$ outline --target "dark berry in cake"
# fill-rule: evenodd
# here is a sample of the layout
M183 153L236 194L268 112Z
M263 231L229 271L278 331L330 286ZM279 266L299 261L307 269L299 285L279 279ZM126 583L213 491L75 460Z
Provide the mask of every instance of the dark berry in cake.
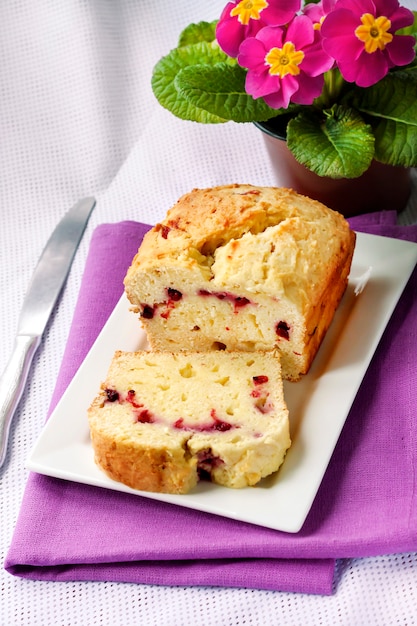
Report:
M107 388L105 391L107 397L107 401L111 402L115 402L119 400L119 394L116 390Z
M149 305L146 304L142 306L141 318L142 317L145 319L151 319L154 317L155 309L155 308Z
M280 337L284 339L289 340L289 334L290 328L286 322L285 321L281 321L277 323L276 328L276 334Z

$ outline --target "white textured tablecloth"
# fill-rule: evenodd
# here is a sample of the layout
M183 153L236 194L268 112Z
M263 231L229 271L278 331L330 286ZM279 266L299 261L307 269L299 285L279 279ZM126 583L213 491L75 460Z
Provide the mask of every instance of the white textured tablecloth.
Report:
M47 238L65 211L80 197L95 194L98 202L78 251L68 281L35 359L25 394L12 427L9 458L0 473L0 556L2 563L11 540L27 476L24 460L43 426L69 330L92 231L100 223L132 219L153 224L179 196L193 187L235 182L276 184L260 134L250 125L204 126L178 120L157 105L150 88L150 75L155 62L176 44L178 32L191 21L216 19L225 2L209 0L202 3L179 0L174 2L146 0L4 0L0 5L0 204L2 221L0 231L0 371L5 365L12 347L17 320L29 279ZM148 624L181 625L186 623L223 624L313 624L380 625L417 623L417 554L399 554L339 563L340 578L334 596L326 597L240 589L204 588L171 588L131 584L38 582L11 577L1 568L0 625ZM415 182L412 200L400 221L412 222L417 211L417 186ZM408 0L409 7L417 10L417 0Z

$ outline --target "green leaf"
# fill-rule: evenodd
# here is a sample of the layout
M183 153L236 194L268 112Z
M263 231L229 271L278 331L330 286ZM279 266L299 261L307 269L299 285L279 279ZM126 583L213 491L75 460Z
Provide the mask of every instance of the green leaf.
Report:
M356 90L351 102L354 107L363 114L372 126L375 137L375 158L384 163L408 167L417 166L417 67L410 67L410 69L396 71L386 75L384 79L377 84L366 89Z
M264 121L277 115L277 110L271 108L261 99L256 100L245 91L246 70L236 64L232 65L224 63L219 63L214 65L202 65L185 67L176 77L175 84L179 94L195 107L201 109L225 119L240 122Z
M200 22L196 24L190 24L180 34L178 46L180 47L204 41L209 43L215 40L215 31L217 23L217 20L210 22Z
M371 127L365 123L361 116L351 109L340 105L334 105L330 110L323 111L324 117L315 112L310 111L302 112L287 125L287 145L297 160L320 176L335 178L354 178L358 177L367 170L374 156L374 139Z
M190 66L202 64L213 65L217 63L227 61L228 57L221 50L216 43L201 42L174 49L157 63L154 69L151 82L153 91L160 104L179 118L204 123L221 123L227 120L198 107L191 103L178 92L175 79L178 73L183 69Z
M374 130L375 140L375 158L383 163L405 167L413 167L417 166L417 129L411 130L408 125L388 120L383 120L378 123Z

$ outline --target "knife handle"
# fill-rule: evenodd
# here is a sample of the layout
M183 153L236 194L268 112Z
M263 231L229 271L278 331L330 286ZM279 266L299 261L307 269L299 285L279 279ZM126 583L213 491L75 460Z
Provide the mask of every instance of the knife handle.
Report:
M6 457L10 427L12 419L23 392L32 360L41 340L40 336L24 335L18 335L15 340L13 351L8 363L0 379L0 468L3 464Z

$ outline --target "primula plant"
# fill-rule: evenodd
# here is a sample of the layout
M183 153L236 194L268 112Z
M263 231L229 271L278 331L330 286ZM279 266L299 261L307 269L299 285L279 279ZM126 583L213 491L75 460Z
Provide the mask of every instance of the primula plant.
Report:
M154 69L151 86L159 102L179 118L203 123L242 122L266 122L270 128L281 129L289 149L298 161L319 175L335 178L354 178L367 170L373 159L388 164L406 167L417 166L417 73L416 52L417 14L399 5L398 0L323 0L301 6L301 0L242 0L227 3L218 20L189 25L180 36L178 46L158 62Z

